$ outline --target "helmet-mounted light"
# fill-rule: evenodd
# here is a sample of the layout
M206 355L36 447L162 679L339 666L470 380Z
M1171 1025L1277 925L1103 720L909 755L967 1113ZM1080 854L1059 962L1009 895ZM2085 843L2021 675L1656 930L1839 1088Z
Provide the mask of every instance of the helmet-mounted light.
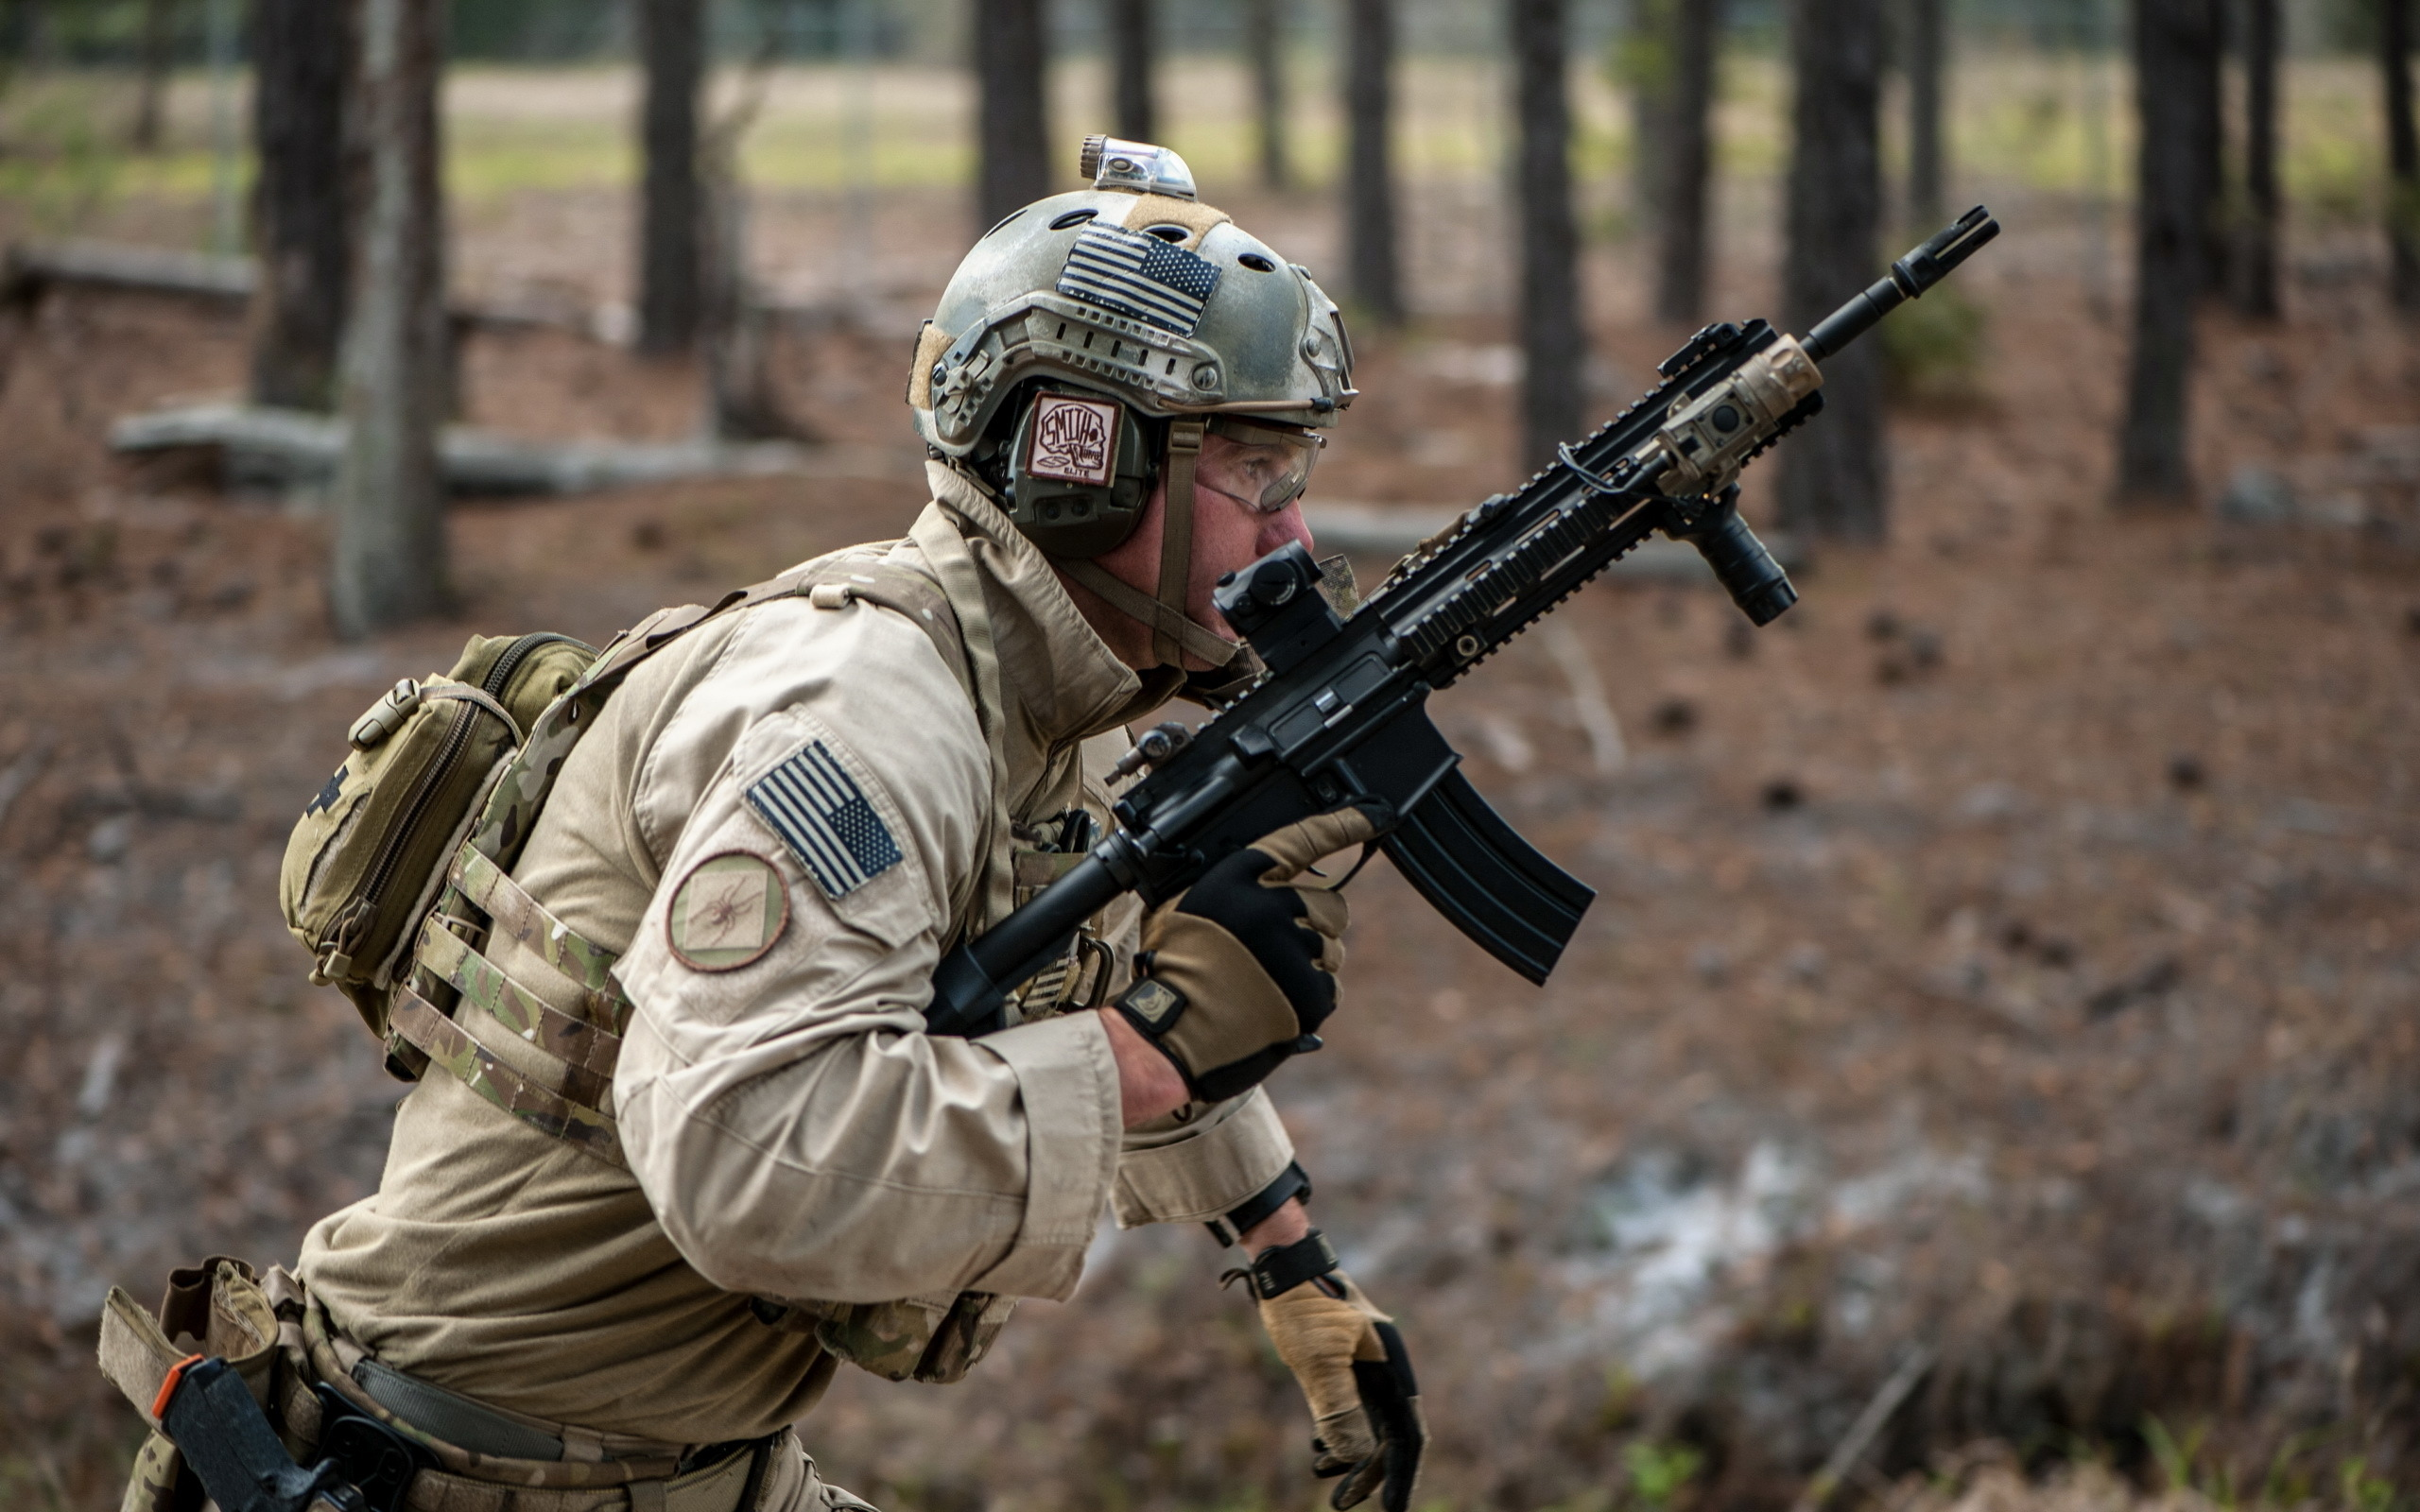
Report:
M1190 168L1173 150L1151 144L1127 141L1097 134L1084 137L1080 158L1080 175L1093 180L1095 189L1118 190L1194 201L1199 197Z

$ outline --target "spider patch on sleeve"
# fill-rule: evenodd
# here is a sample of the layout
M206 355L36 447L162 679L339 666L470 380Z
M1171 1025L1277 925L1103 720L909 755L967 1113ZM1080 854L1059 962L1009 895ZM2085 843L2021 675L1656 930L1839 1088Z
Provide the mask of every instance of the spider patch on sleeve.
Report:
M727 851L706 858L692 868L673 894L666 921L668 942L675 957L694 969L708 971L733 971L759 959L776 943L787 922L788 903L786 886L776 868L765 858L743 851Z

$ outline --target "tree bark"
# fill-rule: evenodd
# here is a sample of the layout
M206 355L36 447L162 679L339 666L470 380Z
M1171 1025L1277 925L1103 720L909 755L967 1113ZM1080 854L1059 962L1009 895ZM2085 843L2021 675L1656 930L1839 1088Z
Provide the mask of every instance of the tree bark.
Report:
M338 634L354 639L442 609L446 598L438 429L445 402L447 333L439 91L444 49L444 0L362 0L352 104L366 169L343 347L341 412L348 431L334 490L331 607Z
M1783 313L1789 329L1802 332L1872 280L1877 268L1876 240L1881 210L1878 132L1883 20L1882 0L1792 0L1789 43L1793 65L1792 153L1787 195ZM1881 540L1887 527L1887 470L1882 442L1882 357L1880 340L1869 336L1824 364L1825 411L1783 451L1780 493L1782 524L1806 536L1870 541Z
M1393 0L1347 0L1345 88L1348 139L1345 193L1347 271L1352 300L1381 324L1400 324L1406 310L1402 290L1392 146L1392 74L1395 47Z
M699 158L706 202L700 336L704 374L703 434L719 440L812 439L807 427L786 411L772 367L771 323L767 302L751 273L749 258L750 195L740 169L741 146L765 107L779 52L779 33L768 28L756 55L741 77L736 99L703 131Z
M2390 177L2388 205L2391 299L2396 308L2407 311L2420 310L2420 129L2415 129L2412 80L2410 60L2412 40L2410 0L2380 0L2380 60L2383 72Z
M1678 7L1671 53L1672 63L1660 204L1656 314L1660 320L1694 325L1702 318L1708 275L1712 113L1721 0L1691 0Z
M983 230L1047 193L1050 180L1046 98L1047 58L1045 0L973 0L975 50L979 94L978 216Z
M2204 117L2199 101L2200 86L2218 43L2214 0L2135 0L2135 36L2139 127L2135 332L2129 369L2127 408L2119 438L2118 492L2122 501L2183 503L2191 488L2186 445L2187 381L2193 355L2195 298L2204 282Z
M1287 124L1287 92L1284 15L1278 0L1245 0L1244 32L1250 69L1253 75L1258 129L1259 172L1264 188L1283 192L1291 181Z
M130 133L130 146L140 153L157 151L162 137L162 109L172 60L175 0L146 0L140 34L140 80L136 113Z
M1630 98L1634 145L1632 173L1632 209L1646 227L1658 232L1668 223L1671 182L1669 168L1673 154L1673 101L1679 28L1682 23L1683 0L1632 0L1628 30L1617 43L1616 71Z
M1931 229L1945 219L1945 149L1943 104L1947 45L1945 0L1909 0L1907 65L1910 144L1909 211L1919 226Z
M2194 169L2195 232L2199 242L2195 291L2204 297L2223 296L2228 260L2228 217L2225 152L2224 71L2228 0L2205 0L2209 44L2194 54L2188 73L2190 109L2193 113L2192 143Z
M704 72L704 0L639 0L637 22L645 72L641 129L643 159L637 349L650 355L673 355L692 351L698 337L703 284L702 240L704 207L699 163L699 99Z
M1106 18L1109 36L1115 134L1129 141L1156 142L1154 78L1156 53L1152 0L1106 0Z
M2243 55L2245 67L2244 204L2237 222L2228 272L2236 309L2252 318L2273 319L2280 316L2278 242L2282 219L2282 203L2277 171L2278 61L2280 43L2279 0L2244 0Z
M256 404L325 412L334 409L349 275L348 193L354 177L346 159L345 100L354 48L354 0L257 0L253 14L255 181L253 238L260 267L251 316L251 390Z
M1553 458L1560 444L1577 438L1583 415L1585 344L1578 283L1577 244L1568 158L1570 125L1566 88L1566 21L1564 0L1507 0L1510 39L1514 66L1518 124L1516 180L1519 198L1521 272L1520 335L1525 361L1522 408L1525 466L1541 467Z

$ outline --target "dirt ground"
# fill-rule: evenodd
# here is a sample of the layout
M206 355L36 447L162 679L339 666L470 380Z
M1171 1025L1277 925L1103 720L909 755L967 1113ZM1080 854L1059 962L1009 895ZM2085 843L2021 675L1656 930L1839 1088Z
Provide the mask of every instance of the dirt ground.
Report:
M2010 234L1961 278L1990 317L1989 356L1963 394L1904 404L1893 419L1893 542L1816 557L1794 611L1760 634L1706 591L1599 586L1438 705L1479 787L1600 896L1550 986L1533 990L1445 930L1384 866L1359 880L1340 1032L1275 1088L1347 1263L1413 1342L1436 1442L1423 1508L1780 1507L1911 1349L1937 1362L1841 1494L1899 1509L2321 1502L2382 1512L2420 1476L2420 334L2387 315L2365 242L2305 245L2285 325L2206 320L2193 421L2203 507L2133 515L2106 503L2124 344L2076 277L2078 223L2052 197L2010 195ZM898 532L923 498L898 395L908 315L948 271L953 202L900 190L853 232L810 195L768 202L761 232L804 265L871 233L890 282L859 318L783 337L784 391L834 448L810 476L701 482L546 503L462 502L451 517L455 615L356 646L333 643L323 619L321 521L298 505L112 461L103 440L115 416L240 382L241 322L164 300L57 294L0 339L0 1502L111 1506L136 1427L89 1366L94 1310L112 1281L151 1298L166 1268L215 1252L287 1259L305 1224L374 1185L396 1088L339 999L309 987L272 901L283 837L358 710L397 676L444 667L467 633L552 627L598 641L660 603L701 598L840 542ZM1308 1506L1301 1408L1200 1232L1104 1233L1077 1298L1030 1308L968 1385L944 1391L847 1377L804 1430L828 1474L894 1509ZM1312 499L1462 505L1514 480L1500 306L1475 297L1400 334L1361 331L1363 390ZM678 436L696 413L692 377L561 333L480 338L468 355L470 419L532 435ZM544 265L614 222L614 201L574 191L515 199L470 221L465 267ZM1609 410L1682 335L1641 318L1630 244L1591 254L1600 406ZM1317 267L1332 235L1317 200L1235 206ZM2232 520L2215 503L2248 464L2290 481L2292 520ZM1749 238L1720 270L1724 314L1767 307L1772 249ZM1415 248L1415 289L1492 268L1477 230ZM1445 187L1432 206L1470 229L1485 196Z

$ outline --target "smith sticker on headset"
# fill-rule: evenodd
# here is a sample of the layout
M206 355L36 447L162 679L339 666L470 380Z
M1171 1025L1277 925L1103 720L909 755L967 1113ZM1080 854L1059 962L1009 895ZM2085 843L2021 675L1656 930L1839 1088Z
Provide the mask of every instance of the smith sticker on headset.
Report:
M1024 472L1033 477L1102 487L1114 483L1120 408L1115 403L1047 393L1037 398Z

